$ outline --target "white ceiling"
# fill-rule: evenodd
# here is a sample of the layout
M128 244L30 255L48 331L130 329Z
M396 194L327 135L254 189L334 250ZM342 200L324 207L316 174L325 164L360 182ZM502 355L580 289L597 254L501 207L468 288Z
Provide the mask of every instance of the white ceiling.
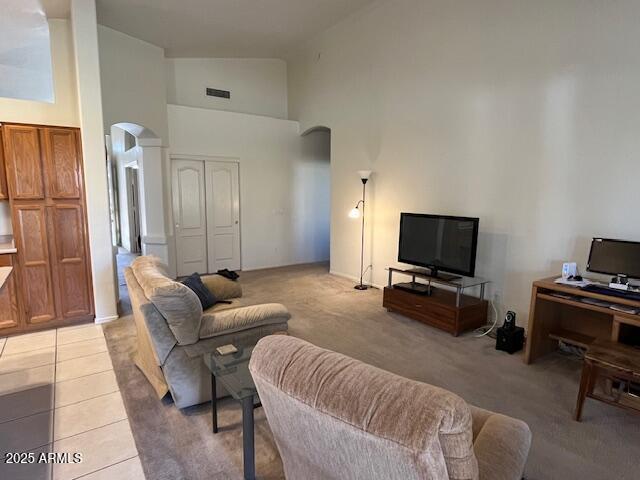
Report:
M70 0L39 0L46 14L47 18L69 18L70 14Z
M33 100L45 102L54 102L54 95L49 30L46 17L39 0L0 0L2 12L0 16L0 97Z
M299 43L314 36L374 0L97 0L98 12L98 23L164 48L168 57L228 57L281 58Z

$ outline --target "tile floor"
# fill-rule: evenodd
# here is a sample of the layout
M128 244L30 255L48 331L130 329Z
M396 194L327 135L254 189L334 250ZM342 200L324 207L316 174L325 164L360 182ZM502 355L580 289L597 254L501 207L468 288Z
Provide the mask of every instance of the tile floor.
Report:
M110 358L101 326L91 324L69 327L0 339L0 455L0 478L16 480L68 480L80 478L87 480L122 478L140 480L145 478ZM48 463L8 464L4 461L6 452L23 452L34 453L37 460L40 453L82 453L82 463Z

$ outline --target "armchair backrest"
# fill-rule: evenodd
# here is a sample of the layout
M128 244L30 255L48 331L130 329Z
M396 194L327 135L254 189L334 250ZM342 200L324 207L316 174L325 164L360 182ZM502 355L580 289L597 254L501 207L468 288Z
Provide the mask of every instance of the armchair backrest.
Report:
M137 331L138 341L139 348L144 348L147 359L155 358L155 362L157 366L162 366L171 350L177 343L176 339L169 327L166 320L151 301L146 297L144 292L132 270L131 267L125 267L124 273Z
M260 340L253 351L250 368L282 459L286 478L329 479L478 479L478 466L473 450L472 421L469 407L462 399L445 390L401 377L340 354L319 348L302 340L287 336L269 336Z
M164 318L179 345L187 345L195 343L199 340L199 334L203 312L201 303L196 294L186 286L170 278L167 274L167 270L158 257L150 256L142 256L134 260L131 265L131 269L146 298L151 301Z

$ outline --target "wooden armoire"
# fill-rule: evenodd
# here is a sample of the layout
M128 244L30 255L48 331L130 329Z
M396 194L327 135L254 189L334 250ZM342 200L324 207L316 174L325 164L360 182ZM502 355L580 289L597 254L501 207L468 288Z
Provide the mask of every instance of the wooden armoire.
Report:
M94 312L86 213L82 154L79 129L74 128L9 124L4 123L0 128L6 178L16 250L16 277L19 317L16 325L0 329L0 335L24 332L90 320L94 317Z

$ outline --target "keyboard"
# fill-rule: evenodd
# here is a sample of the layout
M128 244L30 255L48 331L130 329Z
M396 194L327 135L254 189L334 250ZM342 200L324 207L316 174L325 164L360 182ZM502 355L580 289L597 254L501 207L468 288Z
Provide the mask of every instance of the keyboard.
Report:
M583 291L622 298L630 300L640 301L640 292L629 291L625 291L608 287L606 286L595 284L590 284L581 288Z

